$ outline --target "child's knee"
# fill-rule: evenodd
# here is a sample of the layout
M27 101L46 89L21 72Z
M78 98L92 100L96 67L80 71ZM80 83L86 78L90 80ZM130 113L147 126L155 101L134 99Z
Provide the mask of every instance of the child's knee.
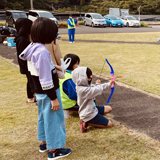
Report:
M109 120L107 127L112 127L112 122Z
M111 112L112 110L113 109L109 106L104 106L104 112L105 114Z

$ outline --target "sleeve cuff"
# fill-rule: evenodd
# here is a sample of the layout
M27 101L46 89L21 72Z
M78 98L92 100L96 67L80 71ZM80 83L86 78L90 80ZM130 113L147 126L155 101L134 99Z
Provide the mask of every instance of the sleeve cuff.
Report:
M52 100L58 99L57 98L56 92L54 88L48 90L44 90L45 94L47 94L48 97Z

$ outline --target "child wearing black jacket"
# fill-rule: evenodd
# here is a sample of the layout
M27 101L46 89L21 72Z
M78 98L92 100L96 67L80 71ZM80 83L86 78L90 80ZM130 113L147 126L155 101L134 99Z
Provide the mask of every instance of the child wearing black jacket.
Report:
M28 73L27 65L27 61L24 61L19 58L19 56L22 52L30 43L30 38L29 38L31 26L32 26L32 21L26 18L19 18L16 22L15 26L16 28L17 33L16 36L15 41L16 45L17 55L18 63L20 68L20 72L21 74L25 74L27 78L27 95L28 99L27 103L31 103L35 102L34 93L33 93L29 84Z

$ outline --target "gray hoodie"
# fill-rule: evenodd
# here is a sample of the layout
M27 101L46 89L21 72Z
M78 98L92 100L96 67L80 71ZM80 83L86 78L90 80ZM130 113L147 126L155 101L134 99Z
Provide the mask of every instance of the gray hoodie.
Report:
M94 84L90 85L88 83L88 78L86 73L87 67L78 67L80 68L76 68L72 73L72 79L73 81L76 85L77 99L77 104L78 104L80 108L79 109L79 115L80 119L81 119L85 122L86 122L94 118L98 113L98 111L96 107L94 102L94 98L99 95L101 95L104 90L109 88L110 87L110 83L99 84L93 85Z

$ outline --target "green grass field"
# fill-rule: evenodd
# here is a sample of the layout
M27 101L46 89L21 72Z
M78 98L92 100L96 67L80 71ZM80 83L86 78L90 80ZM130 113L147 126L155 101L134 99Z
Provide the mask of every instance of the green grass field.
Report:
M160 67L159 59L160 57L160 45L133 44L103 43L83 43L77 42L74 44L70 44L67 42L60 41L59 43L63 55L70 53L74 53L78 55L79 56L81 61L79 65L84 66L90 67L94 74L99 75L101 72L106 57L111 64L115 72L115 76L123 75L123 79L118 79L116 80L126 84L154 94L160 95L160 87L159 74L158 70ZM110 69L106 62L106 64L101 75L101 76L105 77L109 77L110 75Z
M26 80L25 76L21 75L17 66L16 66L9 61L0 57L0 98L1 96L0 106L0 159L21 160L21 159L28 160L43 160L47 159L47 153L38 153L40 142L37 141L37 122L38 116L36 104L26 104ZM75 44L70 44L67 42L59 41L60 46L63 56L68 53L74 53L78 55L81 61L80 65L90 67L93 71L93 73L99 75L106 57L113 67L115 71L116 76L123 75L123 79L119 79L118 81L142 90L152 93L156 95L160 95L159 72L158 68L160 67L159 61L160 53L159 55L160 46L156 45L136 44L87 43L76 42ZM66 129L67 133L66 146L72 148L72 154L63 160L107 160L105 159L114 160L156 160L160 159L160 143L152 139L147 136L130 129L123 125L113 120L111 114L106 116L114 123L113 128L106 129L90 128L88 132L84 134L80 133L79 122L79 117L75 114L71 114L73 115L66 120ZM110 77L110 70L107 63L101 76L106 77ZM143 37L140 32L138 37ZM153 35L150 33L152 38L154 34ZM92 37L88 37L89 40Z

